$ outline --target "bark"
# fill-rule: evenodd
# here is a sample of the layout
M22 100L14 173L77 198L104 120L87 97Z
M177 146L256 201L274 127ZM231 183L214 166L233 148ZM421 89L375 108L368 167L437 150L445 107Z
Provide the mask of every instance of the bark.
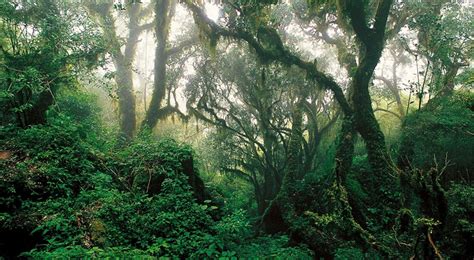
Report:
M354 120L356 128L365 142L368 154L368 158L374 174L381 176L389 172L389 159L385 143L384 136L376 119L372 107L371 100L368 88L370 77L373 72L373 68L367 68L363 56L362 63L363 65L358 68L352 82L352 86L354 90L352 97L354 112ZM378 58L374 57L370 57L368 62L378 61Z
M394 62L392 65L392 82L384 81L395 99L397 105L397 109L401 120L403 120L403 119L405 115L405 110L401 99L400 92L398 87L398 83L397 70L398 66L400 63L399 59L393 51L392 54L393 59L394 57Z
M169 12L171 4L169 0L157 0L155 7L155 14L156 18L155 32L157 41L157 45L155 51L154 74L154 88L148 111L142 125L151 129L155 127L159 119L159 111L162 105L162 102L165 96L166 88L166 69L167 57L166 48L168 40L171 15Z
M119 105L120 123L121 135L126 141L130 141L134 137L136 130L136 100L133 88L133 76L132 67L136 54L136 48L141 31L139 23L140 5L134 4L128 8L129 20L128 28L129 32L123 56L116 53L114 56L117 73L116 80L118 87L117 93L119 98Z
M263 183L259 184L260 190L260 194L258 202L258 211L259 217L263 215L273 199L276 197L280 189L281 185L276 182L275 177L273 173L269 171L265 171L263 174L264 178Z
M133 88L133 78L132 65L136 55L136 49L139 37L142 31L139 24L140 6L139 4L134 4L129 7L129 23L128 28L129 32L125 48L124 55L120 57L116 57L117 73L118 74L116 79L118 88L120 119L120 126L122 134L126 141L130 140L134 137L136 130L136 103L135 94Z
M141 14L141 4L132 4L127 9L129 18L128 29L128 34L124 52L120 51L122 46L117 35L115 21L111 13L112 3L96 4L88 3L87 7L97 18L104 32L105 38L109 45L109 52L112 57L116 71L115 79L117 86L117 92L119 107L119 112L120 138L127 142L131 140L134 136L136 131L136 105L135 94L133 88L133 75L132 66L135 58L137 45L140 34L147 26L140 26L139 22Z
M374 70L378 63L381 56L385 41L385 33L386 23L392 1L390 0L380 1L375 18L373 28L369 28L366 22L365 12L362 3L353 3L347 4L347 11L349 16L359 44L359 64L352 79L351 85L352 91L350 99L353 107L355 127L365 142L368 154L368 159L375 177L382 179L388 179L387 173L391 172L390 159L387 150L384 136L375 117L369 90L369 84L373 74ZM371 191L378 195L379 188Z
M354 127L353 120L352 116L345 116L343 120L340 132L338 139L338 143L336 152L335 157L336 166L335 167L335 174L337 183L341 185L346 185L346 178L352 164L352 160L354 153L354 145L357 134Z
M455 64L448 68L448 69L443 79L443 85L439 95L442 96L448 96L452 94L454 90L455 83L454 81L457 74L462 65L460 64Z
M269 233L275 233L286 228L287 224L290 228L294 220L298 215L295 208L294 201L294 197L296 194L296 187L297 183L300 179L301 163L302 162L301 157L302 153L301 149L302 133L302 117L303 101L301 101L296 104L292 117L292 126L288 150L288 156L287 165L283 179L282 187L278 195L268 208L262 218L264 228Z
M118 87L117 92L118 99L119 105L119 114L120 136L127 142L131 140L134 136L136 128L136 113L135 95L133 89L133 76L132 72L130 68L118 60L115 64L117 74L115 79Z

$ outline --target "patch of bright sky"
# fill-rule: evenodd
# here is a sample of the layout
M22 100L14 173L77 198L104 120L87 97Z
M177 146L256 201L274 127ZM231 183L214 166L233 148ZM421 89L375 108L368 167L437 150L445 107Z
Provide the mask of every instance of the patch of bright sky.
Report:
M206 1L204 8L205 8L205 12L208 17L215 22L217 22L220 17L221 8L217 5L207 2Z

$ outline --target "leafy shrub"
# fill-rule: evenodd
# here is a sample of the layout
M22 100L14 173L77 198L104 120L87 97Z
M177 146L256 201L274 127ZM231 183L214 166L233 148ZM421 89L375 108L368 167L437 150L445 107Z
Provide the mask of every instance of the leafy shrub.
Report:
M351 248L340 248L336 251L335 255L335 259L349 259L360 260L365 259L363 252L359 249L350 247Z
M96 247L88 249L81 246L68 246L64 247L61 247L57 249L50 252L44 251L39 251L34 249L29 252L23 253L21 256L29 258L38 259L68 259L73 258L88 259L97 258L101 259L110 258L123 258L127 259L131 258L148 259L154 259L156 258L146 253L148 252L142 250L124 247L119 247L107 248L106 250Z
M233 250L237 253L238 257L245 258L265 258L288 259L312 259L313 253L308 249L303 246L291 246L289 243L289 237L282 235L280 236L262 236L250 239L245 243L236 246Z
M444 247L448 249L453 258L462 258L466 256L474 256L474 251L472 247L474 243L474 224L471 217L474 216L474 187L470 185L454 184L447 193L448 202L449 208L446 226L445 228L446 232L446 238Z
M54 218L56 211L61 208L74 202L74 198L84 190L92 189L94 185L90 180L100 170L97 166L95 157L90 149L90 145L81 138L81 131L77 124L65 117L57 118L48 125L40 125L25 129L20 129L8 126L0 128L0 151L9 155L0 161L0 210L3 214L0 218L0 231L9 233L29 243L42 243L43 238L40 233L28 235L44 219L53 218L50 223L52 228L62 231L56 238L68 241L70 237L74 237L78 235L77 231L69 228L69 223L73 222L72 214L64 213L67 218ZM2 246L8 247L10 241L2 239ZM18 250L27 249L18 246ZM13 255L16 249L11 249ZM69 213L73 211L68 209Z
M193 152L190 146L179 143L172 139L165 138L158 141L149 134L144 133L128 146L119 150L114 150L108 162L109 167L117 174L116 178L124 188L138 192L144 192L151 195L160 193L162 190L162 183L168 178L172 179L180 177L185 178L185 182L183 184L187 182L193 190L196 198L202 203L205 199L204 184L194 167L193 156Z
M199 187L197 172L194 172L191 149L172 140L155 141L149 137L143 137L113 157L96 152L92 143L87 143L81 133L83 129L68 117L57 115L49 125L20 129L5 127L1 129L2 151L8 151L12 155L6 160L0 160L1 172L0 206L2 210L0 217L0 230L25 230L41 237L43 246L36 248L24 256L39 257L72 257L82 255L94 257L128 255L189 257L190 256L218 256L224 251L224 245L221 239L215 236L214 225L211 215L215 209L209 205L198 204L196 200L196 187L203 189L202 180ZM151 193L144 192L148 171L161 178L159 192ZM121 181L126 180L131 176L136 177L134 185L121 185ZM114 167L116 171L106 165Z
M80 130L82 139L89 137L93 134L98 134L99 130L102 130L101 126L100 115L101 110L97 102L97 96L78 89L73 90L65 89L60 91L56 97L56 103L48 112L48 121L60 120L65 117L72 121Z
M247 216L244 210L238 209L230 214L225 216L216 224L215 228L219 237L226 242L227 246L233 243L240 243L244 242L248 238L249 238L252 233L251 226Z
M72 196L79 193L81 189L87 189L91 185L87 182L95 171L93 157L86 143L81 141L79 128L65 117L47 126L35 126L24 130L20 129L4 127L0 128L0 133L2 141L1 150L11 153L9 159L0 161L0 167L4 173L1 177L3 185L12 192L21 195L22 199L33 199L38 200L63 196ZM15 197L15 194L6 194L1 197Z
M469 92L459 92L447 97L439 98L431 101L425 108L418 112L407 116L403 128L402 137L399 154L399 163L406 167L408 163L412 167L427 170L434 166L434 157L441 166L446 156L450 163L443 177L445 181L450 180L463 178L466 171L474 169L474 160L466 160L465 156L469 154L474 154L474 140L471 135L474 131L474 94Z

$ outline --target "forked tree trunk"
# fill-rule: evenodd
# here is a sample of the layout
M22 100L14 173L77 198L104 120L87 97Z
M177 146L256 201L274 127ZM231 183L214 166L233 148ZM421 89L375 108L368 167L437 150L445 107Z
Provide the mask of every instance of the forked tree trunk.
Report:
M87 7L97 18L104 32L104 35L109 45L109 51L112 57L116 71L115 81L117 85L117 92L119 107L119 123L120 129L119 138L126 142L130 141L134 137L136 130L136 101L133 86L133 72L132 67L135 57L138 40L141 33L145 28L139 24L140 17L141 5L136 3L127 7L129 19L128 24L128 35L126 40L124 53L121 49L122 45L116 31L117 30L114 18L111 13L113 2L105 3L87 2Z

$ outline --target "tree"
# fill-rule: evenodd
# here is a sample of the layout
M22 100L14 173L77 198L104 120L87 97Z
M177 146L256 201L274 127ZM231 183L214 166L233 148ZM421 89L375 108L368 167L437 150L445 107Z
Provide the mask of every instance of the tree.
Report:
M409 22L409 27L417 32L417 36L418 44L414 46L405 42L406 49L411 53L420 59L424 57L429 65L425 69L426 74L431 69L431 76L427 84L423 84L417 92L418 98L421 101L426 93L429 93L429 98L439 95L442 96L452 94L455 86L455 79L459 72L464 68L469 66L469 60L472 59L473 19L472 7L463 7L456 3L449 1L439 0L430 5L425 5L413 3L411 8L420 10L420 15L412 18ZM465 71L472 75L469 69Z
M390 159L386 147L384 137L373 111L369 87L373 73L384 49L386 28L392 1L388 0L382 0L368 4L362 1L337 1L337 6L333 5L335 14L341 17L341 29L355 36L358 53L358 64L351 76L349 99L347 99L338 83L329 75L321 71L311 62L304 61L286 48L266 15L273 1L252 4L245 1L237 3L227 3L226 8L231 10L226 17L225 24L219 24L214 22L207 17L200 7L189 1L185 1L186 5L192 11L196 21L202 32L209 37L211 43L215 42L220 37L226 37L247 42L265 64L275 60L289 66L294 65L307 72L307 77L315 81L321 87L332 91L344 114L344 122L341 130L338 147L336 154L336 174L339 185L345 185L345 176L351 166L353 154L353 146L356 130L364 140L368 153L368 158L374 178L390 187L396 183L396 179L392 180L388 173L392 171ZM287 168L284 178L288 178L287 182L283 181L283 185L279 196L274 203L278 205L285 221L292 229L304 238L308 239L315 235L310 229L297 228L294 220L296 212L290 209L295 207L295 197L290 195L295 183L304 173L295 174L295 169ZM395 198L389 198L374 185L369 191L380 198L381 206ZM356 225L349 225L354 232L354 236L362 237L366 244L370 244L368 235ZM299 160L299 149L295 143L289 153L290 159ZM294 109L294 117L299 123L301 115L301 100ZM351 213L344 209L344 190L341 189L342 210L350 223ZM298 134L301 130L299 124L293 124L293 132ZM301 143L301 139L294 136L293 141ZM305 239L305 242L313 243Z
M0 6L0 26L2 26L0 56L2 63L0 70L3 80L1 81L2 105L9 115L15 115L17 124L23 127L46 123L46 112L53 103L55 94L59 88L73 85L79 70L97 65L97 59L102 50L99 34L91 22L78 11L81 7L67 1L38 0L30 2L21 2L15 1L3 2Z
M142 126L151 129L155 127L159 120L164 118L172 114L184 115L179 111L178 104L176 97L175 88L171 83L178 80L171 77L173 74L169 75L167 67L171 65L172 58L179 59L179 54L183 54L183 51L197 42L197 36L193 33L174 46L170 47L169 37L170 31L170 24L175 12L177 2L173 0L157 0L155 7L155 33L157 41L155 50L154 79L152 98L150 102L149 108L146 112L145 118L142 123ZM181 65L174 69L178 70L178 78L184 71L182 67L189 56L184 54L180 61ZM174 105L171 104L170 96L174 92ZM167 105L163 104L168 93Z
M402 100L400 83L399 81L398 70L401 65L409 61L403 48L399 44L395 43L389 50L392 61L391 72L389 77L383 75L375 75L374 78L375 81L380 81L383 85L389 92L392 100L394 99L396 104L396 113L388 109L385 109L378 107L374 111L380 111L389 113L395 116L402 121L406 113L405 111L405 107Z
M120 135L125 141L129 141L134 137L136 130L136 103L134 91L133 76L133 64L136 54L136 50L140 35L144 30L152 29L153 23L143 23L142 20L146 18L150 8L144 7L138 3L131 3L126 6L125 11L128 18L128 25L127 23L128 35L124 44L122 42L117 31L116 19L113 14L113 1L107 2L108 1L98 2L93 0L89 0L84 3L94 18L95 18L102 29L105 38L108 45L108 51L112 58L115 69L115 81L117 85L117 94L119 103ZM123 44L125 46L124 50L122 51Z
M218 144L216 149L221 151L220 167L223 172L242 178L254 186L259 215L263 215L269 204L276 196L281 186L284 170L288 165L288 144L292 121L290 110L298 100L303 99L304 108L303 112L307 118L303 123L304 128L300 137L302 141L304 161L302 168L307 172L314 170L317 150L322 138L336 121L339 112L331 111L330 100L323 100L324 92L314 87L302 77L299 70L288 70L277 65L258 65L254 56L232 44L215 50L219 57L219 61L205 56L195 65L196 75L189 81L186 92L188 99L187 107L190 115L217 128L215 140ZM306 99L301 96L300 89L307 89L309 94Z

